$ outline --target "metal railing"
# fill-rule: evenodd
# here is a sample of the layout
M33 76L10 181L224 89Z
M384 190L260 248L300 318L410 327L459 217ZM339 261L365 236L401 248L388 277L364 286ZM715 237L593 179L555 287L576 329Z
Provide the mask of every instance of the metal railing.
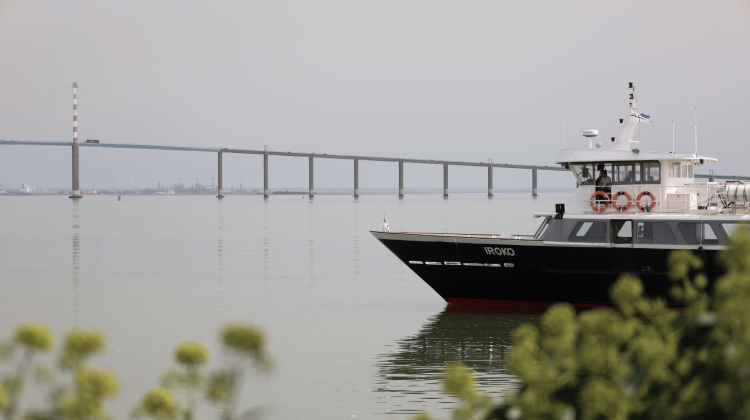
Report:
M723 194L723 186L714 182L704 183L687 183L681 186L647 185L627 185L613 186L609 189L586 185L580 187L587 191L587 198L583 199L584 207L588 209L587 213L649 213L665 215L670 214L715 214L726 210L727 203ZM606 198L599 192L606 194Z

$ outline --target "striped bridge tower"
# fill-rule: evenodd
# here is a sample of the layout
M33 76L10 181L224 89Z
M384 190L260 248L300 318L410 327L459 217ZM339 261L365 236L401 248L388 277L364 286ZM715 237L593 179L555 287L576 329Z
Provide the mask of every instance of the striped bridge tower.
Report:
M77 126L77 83L73 83L73 134L72 157L72 195L68 198L77 199L83 198L81 197L79 184L79 150Z

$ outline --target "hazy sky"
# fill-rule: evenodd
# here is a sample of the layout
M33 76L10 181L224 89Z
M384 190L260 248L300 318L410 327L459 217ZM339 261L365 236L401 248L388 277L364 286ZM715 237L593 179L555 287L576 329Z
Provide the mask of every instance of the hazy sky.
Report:
M112 142L208 146L372 155L552 165L561 145L566 111L566 147L585 146L581 130L599 128L603 144L619 130L618 119L628 115L627 82L638 82L643 112L651 115L656 127L642 126L640 149L670 151L675 120L677 152L693 152L693 109L698 108L699 153L718 158L716 173L750 174L747 126L750 104L750 1L646 1L308 1L83 1L0 0L0 139L72 140L71 82L79 83L79 137ZM199 179L208 185L216 174L216 155L200 153L81 149L81 188L131 186L136 176L140 187ZM52 147L0 146L0 185L16 188L24 182L38 186L70 187L70 149ZM225 185L262 186L262 160L260 156L229 155L224 159ZM270 187L306 187L307 159L271 158ZM351 187L352 162L316 160L316 188ZM363 162L360 166L360 187L397 187L397 164ZM406 187L442 186L442 167L406 165ZM451 186L485 187L487 171L479 168L451 168ZM497 170L495 187L530 185L529 171ZM540 174L540 187L572 186L572 174L553 172Z

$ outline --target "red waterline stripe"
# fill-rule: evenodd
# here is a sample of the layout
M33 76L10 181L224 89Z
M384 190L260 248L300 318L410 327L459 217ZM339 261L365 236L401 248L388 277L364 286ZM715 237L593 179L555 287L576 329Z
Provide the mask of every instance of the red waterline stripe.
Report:
M455 305L459 305L479 307L492 307L540 309L545 309L557 303L568 303L576 309L581 310L601 308L610 308L619 311L619 306L612 304L591 304L581 303L559 302L541 302L521 301L501 300L483 299L461 298L444 298L446 302ZM667 305L669 309L681 311L686 308L682 306L675 306Z

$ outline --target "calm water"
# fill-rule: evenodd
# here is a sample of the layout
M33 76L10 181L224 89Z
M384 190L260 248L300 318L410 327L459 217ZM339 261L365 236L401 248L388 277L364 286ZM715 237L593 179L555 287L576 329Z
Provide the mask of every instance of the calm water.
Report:
M45 321L60 334L73 325L102 328L108 336L107 353L93 362L115 369L120 377L123 390L109 408L116 418L126 419L132 406L171 363L171 352L176 342L186 339L204 340L217 356L216 334L221 325L230 320L247 320L264 327L277 368L273 376L251 379L244 390L243 407L265 405L270 419L384 417L397 420L426 409L444 417L453 400L439 392L439 371L447 361L462 361L477 369L482 387L498 396L515 381L507 372L503 356L509 348L511 331L518 325L539 320L534 314L481 313L447 307L443 300L367 232L380 229L385 212L393 230L473 232L533 233L540 222L529 215L530 210L554 210L554 203L567 201L567 194L549 194L533 199L526 194L500 194L491 200L482 195L457 194L446 200L437 195L413 195L401 200L391 196L318 196L311 200L297 196L262 197L236 196L220 201L210 196L126 196L120 203L112 196L88 196L79 202L60 196L0 198L0 255L2 290L0 297L0 333L6 337L20 319ZM201 418L217 418L208 406L201 412Z

